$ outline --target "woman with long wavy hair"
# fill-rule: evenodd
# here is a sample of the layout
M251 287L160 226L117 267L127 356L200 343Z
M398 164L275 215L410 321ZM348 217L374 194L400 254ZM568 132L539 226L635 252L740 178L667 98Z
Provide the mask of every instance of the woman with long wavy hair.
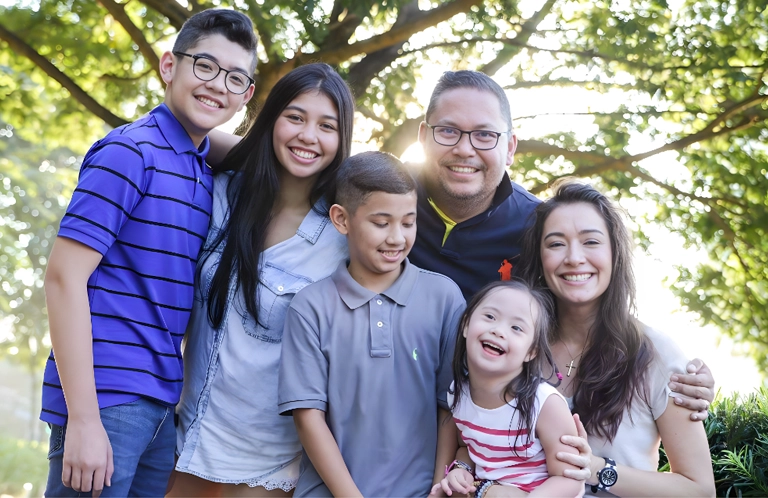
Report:
M556 304L555 323L550 341L553 357L563 380L557 386L562 394L572 399L573 411L580 417L591 447L591 477L587 481L587 494L627 496L714 496L715 488L707 439L702 423L690 421L688 409L673 403L668 385L670 372L685 372L686 358L670 338L640 322L635 315L635 283L632 268L632 241L618 208L605 196L591 186L570 180L554 186L555 195L537 207L535 221L526 235L518 274L530 284L544 286L553 296ZM659 442L664 444L671 468L671 472L657 473Z

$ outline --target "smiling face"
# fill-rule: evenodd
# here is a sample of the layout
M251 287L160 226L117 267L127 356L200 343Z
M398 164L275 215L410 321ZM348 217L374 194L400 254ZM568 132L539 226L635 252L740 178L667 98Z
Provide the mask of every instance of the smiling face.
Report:
M334 103L323 92L311 91L300 95L285 107L275 122L273 130L273 145L276 157L286 172L293 177L307 179L316 178L334 159L339 148L340 141L338 112Z
M237 95L227 90L225 83L226 73L222 70L217 77L210 81L201 81L193 72L194 61L191 57L179 56L167 52L161 57L160 66L162 78L166 84L165 103L187 132L195 145L199 145L208 133L214 128L226 122L248 102L255 90L252 84L244 94ZM230 41L224 36L216 34L203 38L186 52L192 55L202 55L218 63L222 68L242 72L247 76L252 63L252 55L240 45Z
M535 355L531 350L536 335L535 324L539 314L538 307L530 293L515 288L501 288L490 292L476 307L463 331L463 335L466 340L467 362L470 379L484 379L498 381L505 385L522 373L524 362L530 361Z
M605 221L595 207L587 203L579 202L561 206L553 210L544 222L541 244L541 256L543 273L548 286L556 298L559 309L577 306L589 306L596 309L611 280L612 272L612 253L610 235Z
M412 247L416 234L417 195L414 191L404 194L394 194L382 192L374 192L351 214L343 207L334 204L331 209L331 218L334 224L341 233L347 236L350 256L349 273L361 285L376 292L382 292L391 286L400 274L402 264Z
M517 140L512 132L501 135L495 148L488 150L477 150L471 145L468 135L464 134L455 146L445 146L435 142L432 130L422 121L419 132L419 139L424 149L425 161L424 168L430 195L442 210L449 212L451 203L456 203L473 211L471 215L478 214L489 206L506 169L512 162ZM467 131L482 130L501 132L509 132L509 125L501 113L499 100L492 92L471 88L457 88L445 92L439 97L429 120L430 126L448 126Z

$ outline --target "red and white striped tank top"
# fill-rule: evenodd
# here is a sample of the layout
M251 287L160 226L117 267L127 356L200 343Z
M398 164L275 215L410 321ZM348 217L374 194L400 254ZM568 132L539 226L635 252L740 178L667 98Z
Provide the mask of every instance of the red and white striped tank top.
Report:
M475 473L478 479L495 480L502 484L515 486L527 492L531 491L544 482L549 476L547 471L545 454L534 430L541 408L548 397L556 394L567 404L562 395L549 384L543 382L538 386L534 407L533 428L524 428L518 431L519 419L515 400L498 408L490 410L482 408L474 404L469 395L469 386L465 385L461 392L460 402L453 412L453 417L476 468ZM453 401L453 396L449 391L447 401L450 406ZM529 429L532 433L529 438Z

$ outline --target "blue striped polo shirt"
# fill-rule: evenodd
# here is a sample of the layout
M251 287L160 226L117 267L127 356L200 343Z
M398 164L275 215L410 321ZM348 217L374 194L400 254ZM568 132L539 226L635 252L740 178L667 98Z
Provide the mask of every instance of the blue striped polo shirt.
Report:
M196 262L207 233L211 211L213 176L204 161L210 144L206 137L198 149L168 108L163 104L135 122L118 128L93 145L83 160L78 183L57 235L75 240L101 253L103 259L88 280L88 293L91 313L95 381L100 408L118 405L143 397L168 405L176 404L181 394L183 370L181 343L192 307ZM67 409L52 351L44 373L41 420L60 425L66 423Z

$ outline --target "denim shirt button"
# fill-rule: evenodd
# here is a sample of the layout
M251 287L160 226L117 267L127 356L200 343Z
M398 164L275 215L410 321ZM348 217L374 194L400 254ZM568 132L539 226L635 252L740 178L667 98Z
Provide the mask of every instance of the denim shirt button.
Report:
M379 321L377 324L378 327L382 327L383 326L383 322Z
M277 290L280 292L282 292L284 289L285 288L281 285L277 287Z

